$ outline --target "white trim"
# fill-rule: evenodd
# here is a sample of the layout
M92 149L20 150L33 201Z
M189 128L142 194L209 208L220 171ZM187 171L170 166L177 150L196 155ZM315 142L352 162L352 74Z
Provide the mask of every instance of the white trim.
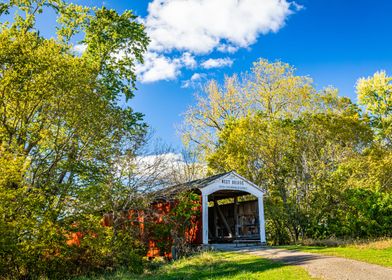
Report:
M260 239L261 243L266 243L265 226L264 208L263 201L263 196L259 197L258 197L259 223L259 227Z
M257 185L245 178L240 175L234 171L231 171L230 174L234 174L236 176L240 178L249 184L253 186L258 189L265 194L265 191L262 189Z
M226 174L221 176L220 176L217 178L208 183L207 187L208 186L219 180L221 180L231 175L233 175L237 177L256 188L260 190L264 193L266 192L263 190L258 186L252 182L245 178L240 175L234 171L231 171ZM205 188L207 186L200 188L199 189Z
M238 173L233 172L228 173L228 174L223 176L216 179L211 182L206 186L202 188L200 188L201 192L205 195L209 195L217 191L224 190L234 190L243 191L251 194L257 197L265 195L264 194L264 193L262 189L261 189L256 185L252 183L237 174ZM230 175L232 175L245 182L242 186L238 186L226 185L220 182Z
M266 243L265 230L264 206L263 201L264 191L253 183L247 180L233 171L227 174L217 178L204 187L200 189L202 193L202 222L203 244L208 245L208 195L216 192L222 190L234 190L241 191L252 194L258 198L259 217L260 233L260 240L262 243ZM227 183L221 181L229 176L233 176L243 181L235 185L232 180Z
M202 194L202 228L203 244L208 244L208 195L206 195Z

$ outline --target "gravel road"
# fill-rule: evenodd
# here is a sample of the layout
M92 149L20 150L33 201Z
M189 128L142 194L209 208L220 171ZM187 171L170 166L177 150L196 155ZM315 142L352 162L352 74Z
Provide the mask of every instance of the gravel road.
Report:
M392 269L389 268L354 260L342 258L311 253L302 252L293 250L287 250L264 247L250 246L252 247L236 247L231 245L218 244L220 245L213 245L213 247L219 250L230 251L235 251L247 253L270 259L292 265L297 265L306 269L312 277L328 280L392 280Z

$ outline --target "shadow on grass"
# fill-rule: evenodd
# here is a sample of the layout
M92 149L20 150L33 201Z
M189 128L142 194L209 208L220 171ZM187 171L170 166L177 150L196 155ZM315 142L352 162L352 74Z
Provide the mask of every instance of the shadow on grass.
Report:
M324 259L329 257L329 256L317 254L312 254L304 252L302 252L299 250L293 248L288 251L293 251L290 253L282 254L281 250L277 251L268 250L272 248L262 248L264 249L256 248L251 248L243 252L253 252L254 255L262 257L266 256L262 254L258 254L259 251L263 251L264 250L268 251L267 257L268 256L272 257L271 261L281 263L288 265L301 265L317 259ZM289 250L286 248L278 248L274 247L271 249L282 249Z
M234 279L238 280L243 279L268 279L272 280L277 279L310 279L305 270L288 266L284 263L270 260L254 255L248 254L244 252L209 252L196 255L192 257L180 260L167 264L162 265L159 269L147 271L141 275L132 274L128 271L124 270L88 278L89 277L79 278L79 280L99 280L103 279L107 280L142 280L150 280L154 279L163 280L178 280L182 279L193 280L199 279L203 280L212 279Z
M315 255L311 255L304 253L300 255L286 256L285 256L274 258L274 261L281 262L291 265L300 265L308 263L310 261L312 261L318 259L324 259L329 257L327 256Z
M323 249L334 248L339 248L335 246L334 247L322 246L311 246L293 245L288 245L286 246L281 246L273 247L279 249L297 250L301 250L318 251Z
M149 276L144 275L139 278L133 278L136 279L158 279L162 280L177 279L204 279L227 278L229 279L242 274L261 272L282 267L285 265L283 263L273 262L269 260L247 256L243 256L235 254L231 254L229 259L225 257L228 256L224 253L218 253L216 258L199 262L195 264L189 263L178 266L174 265L168 269ZM237 258L233 258L233 256L238 256Z

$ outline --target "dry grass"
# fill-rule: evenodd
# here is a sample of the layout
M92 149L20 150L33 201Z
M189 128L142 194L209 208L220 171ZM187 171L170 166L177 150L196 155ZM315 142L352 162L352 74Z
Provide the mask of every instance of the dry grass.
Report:
M367 243L361 242L363 243L354 244L354 247L361 249L374 249L381 250L389 248L392 248L392 238L385 238L376 241L372 241Z
M319 240L307 239L301 241L298 245L309 246L314 246L337 247L346 247L348 246L357 248L378 249L384 249L392 247L392 238L387 237L375 239L339 239L332 237L331 238Z

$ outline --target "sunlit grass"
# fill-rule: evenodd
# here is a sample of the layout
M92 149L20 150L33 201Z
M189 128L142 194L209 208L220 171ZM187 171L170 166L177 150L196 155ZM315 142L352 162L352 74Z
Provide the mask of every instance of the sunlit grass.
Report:
M106 275L89 279L157 279L161 280L178 279L242 279L246 280L259 279L277 280L286 279L312 279L305 270L299 267L290 266L264 259L260 257L245 254L222 252L205 252L198 255L188 258L176 261L162 266L155 271L146 272L142 275L133 275L123 271L110 275Z

